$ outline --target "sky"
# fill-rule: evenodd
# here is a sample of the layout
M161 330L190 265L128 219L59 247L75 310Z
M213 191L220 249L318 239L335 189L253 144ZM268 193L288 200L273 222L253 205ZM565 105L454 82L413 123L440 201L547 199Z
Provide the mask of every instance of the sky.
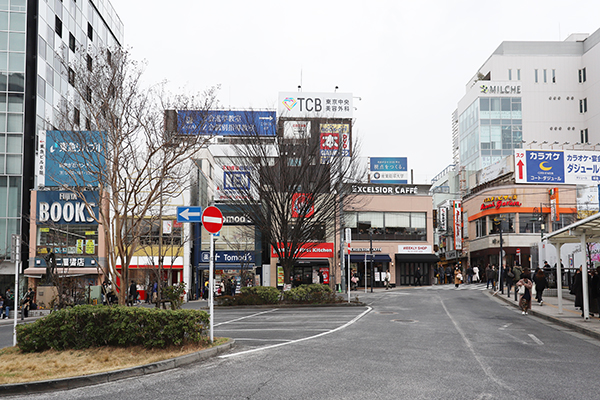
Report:
M147 62L144 78L148 84L167 80L170 91L191 94L219 85L218 99L222 107L236 109L277 109L278 92L296 92L300 84L303 92L334 92L352 93L354 97L354 115L353 136L360 144L360 155L366 157L408 157L408 168L414 170L414 183L427 183L452 162L451 117L465 91L466 84L503 41L562 41L573 33L592 33L600 28L600 1L530 0L477 1L467 0L373 0L369 1L337 0L270 1L264 0L174 0L168 3L156 0L110 0L124 25L125 37L123 45L131 50L134 59Z

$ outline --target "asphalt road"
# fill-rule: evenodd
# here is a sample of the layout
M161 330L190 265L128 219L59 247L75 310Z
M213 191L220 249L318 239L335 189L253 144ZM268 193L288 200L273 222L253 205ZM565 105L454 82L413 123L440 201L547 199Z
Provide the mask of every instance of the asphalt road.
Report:
M18 397L32 399L336 399L583 399L598 398L597 378L600 349L600 342L534 317L521 315L517 310L486 295L480 286L474 286L454 291L453 286L412 288L357 295L369 307L273 309L215 309L215 335L235 338L239 346L226 355L187 367L142 377L68 391Z

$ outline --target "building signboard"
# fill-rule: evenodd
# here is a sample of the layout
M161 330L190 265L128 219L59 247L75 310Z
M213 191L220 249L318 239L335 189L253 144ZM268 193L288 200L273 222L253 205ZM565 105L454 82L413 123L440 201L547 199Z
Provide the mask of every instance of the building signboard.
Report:
M292 118L330 118L349 119L353 118L353 97L352 93L318 93L296 92L280 92L278 98L278 108L277 113L279 117Z
M596 185L577 185L577 219L583 219L595 214L599 212L599 187Z
M491 209L499 209L503 207L519 207L523 204L517 200L519 196L515 195L506 195L502 196L493 196L485 198L482 204L481 203L480 211Z
M388 184L408 184L407 157L371 157L369 164L369 174L371 183Z
M441 207L440 206L438 216L439 214L439 231L442 232L446 232L447 230L447 213L448 209L445 207Z
M401 254L432 254L432 246L430 245L398 245L398 253Z
M177 113L177 125L179 134L194 135L225 136L275 136L276 130L276 115L274 111L233 110L210 110L206 111L186 110L179 110Z
M40 225L49 224L63 225L66 224L74 224L97 225L97 211L99 195L97 191L82 192L78 194L66 191L37 191L37 205L36 224Z
M431 185L391 185L369 184L352 184L351 189L352 193L357 194L386 195L394 196L403 195L420 195L425 196L429 195Z
M327 123L319 125L320 135L320 149L321 163L324 164L328 163L330 158L340 155L343 157L350 157L350 124L339 124Z
M215 251L214 259L215 263L227 263L242 264L246 264L254 266L255 259L255 255L253 251ZM202 251L200 254L200 259L202 263L208 263L210 260L210 251Z
M284 121L283 125L284 129L284 138L289 139L305 139L310 137L311 131L311 121L305 120L300 120L298 121Z
M300 258L332 258L334 254L334 247L333 243L327 242L320 243L306 243L299 246L297 257ZM271 247L272 252L271 253L271 257L278 257L274 247ZM279 248L283 251L283 244L279 244Z
M550 199L551 217L551 221L559 221L560 219L559 202L559 197L558 188L553 188L549 190Z
M105 163L103 141L103 132L95 131L38 131L38 151L35 163L37 187L76 186L98 186L98 178L101 174Z
M453 201L454 217L454 245L455 243L454 250L462 250L462 212L461 201Z
M515 151L515 183L557 184L596 184L600 183L600 152L590 151L560 150L524 150L520 149Z

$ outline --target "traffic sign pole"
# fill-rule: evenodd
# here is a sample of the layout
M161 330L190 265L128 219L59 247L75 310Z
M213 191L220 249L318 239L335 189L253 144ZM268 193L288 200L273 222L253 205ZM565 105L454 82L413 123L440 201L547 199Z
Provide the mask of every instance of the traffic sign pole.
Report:
M210 342L213 343L214 339L214 277L213 279L214 271L214 236L211 232L210 237L210 250L209 273L209 301L210 323Z

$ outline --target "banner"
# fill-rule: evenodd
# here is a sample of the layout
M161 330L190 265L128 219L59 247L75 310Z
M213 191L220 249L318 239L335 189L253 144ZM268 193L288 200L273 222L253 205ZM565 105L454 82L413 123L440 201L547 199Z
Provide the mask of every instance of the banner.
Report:
M454 236L455 250L462 250L462 214L461 201L453 201L454 211Z

